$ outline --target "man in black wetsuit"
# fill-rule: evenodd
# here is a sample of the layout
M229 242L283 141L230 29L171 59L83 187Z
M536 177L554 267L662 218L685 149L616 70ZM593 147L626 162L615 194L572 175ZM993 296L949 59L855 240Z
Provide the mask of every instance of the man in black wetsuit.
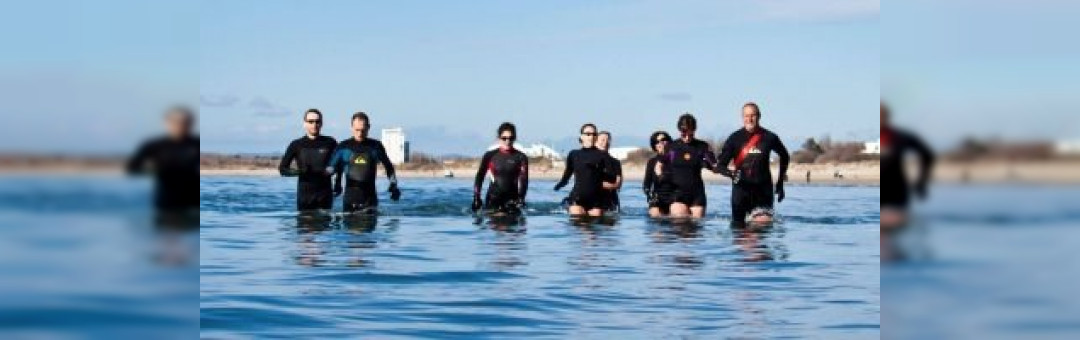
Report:
M655 218L664 216L669 214L670 206L673 202L673 197L675 189L675 185L671 181L671 175L665 175L661 167L658 166L659 161L665 154L668 143L671 142L671 137L667 132L661 131L657 131L650 136L649 143L652 150L656 152L656 156L648 160L645 169L645 173L642 186L648 202L649 210L649 216Z
M912 194L921 200L926 198L932 169L935 159L933 153L925 143L914 134L897 128L891 124L890 109L882 102L880 108L881 178L880 182L881 188L881 256L885 262L904 258L905 256L894 242L894 234L904 229L908 218L908 209ZM918 156L919 170L912 184L907 180L904 164L904 156L913 151Z
M761 111L756 103L745 103L742 109L743 127L730 135L724 144L718 160L718 172L733 179L732 192L732 222L738 226L744 225L746 216L755 208L772 209L775 189L777 202L782 202L785 197L783 183L790 160L790 155L778 136L772 132L760 126ZM774 152L779 156L779 167L774 189L769 156ZM734 166L730 170L728 167L729 161Z
M713 170L716 166L716 159L708 143L695 138L696 128L696 118L687 112L679 117L677 126L681 134L681 138L668 145L667 152L660 160L662 171L671 175L671 179L675 186L674 198L670 208L671 215L677 217L684 217L703 218L707 203L704 182L701 172L702 168Z
M331 180L332 174L326 171L337 144L334 138L320 134L323 122L323 116L319 110L313 108L304 112L304 121L305 135L291 142L281 160L278 168L280 175L290 177L298 177L297 186L297 210L312 210L319 209L328 210L332 208L334 196L341 195L341 173L336 174L332 185ZM295 169L290 167L294 161L298 165Z
M375 186L377 163L381 163L390 183L389 190L392 200L397 201L400 197L401 193L398 186L394 168L387 155L385 148L381 142L367 137L370 126L370 121L367 113L359 112L352 116L351 125L353 137L339 143L334 155L331 160L328 170L336 174L344 174L346 178L343 203L343 212L358 212L368 214L375 214L378 204L378 199Z
M601 131L597 138L597 148L604 152L607 156L606 163L604 169L604 178L602 186L604 190L605 202L605 210L616 212L620 211L620 204L618 192L621 187L623 180L621 162L608 153L611 141L611 133L608 131Z
M129 174L153 174L155 183L154 206L160 215L194 214L196 226L200 201L199 184L199 171L200 143L199 138L193 131L195 117L193 111L185 107L175 107L166 112L165 119L167 135L147 141L141 145L127 163L126 169Z
M475 178L474 195L472 206L473 213L484 207L492 213L513 214L520 214L524 205L524 201L528 186L528 157L519 150L514 149L513 144L516 139L516 128L512 123L504 122L497 128L498 147L485 153L482 158ZM481 199L481 192L484 180L489 175L491 180L486 196L486 205Z
M588 123L582 126L580 130L582 148L570 152L566 158L566 167L560 180L553 189L557 191L566 186L571 176L574 176L574 184L569 197L570 206L568 210L570 215L575 216L587 215L597 217L603 215L605 206L602 184L604 177L604 168L608 156L594 146L597 139L597 129L595 125Z

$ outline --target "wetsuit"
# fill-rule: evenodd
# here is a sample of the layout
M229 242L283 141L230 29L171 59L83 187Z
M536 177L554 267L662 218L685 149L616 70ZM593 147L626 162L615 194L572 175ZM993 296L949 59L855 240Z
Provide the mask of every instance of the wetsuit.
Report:
M604 171L608 156L606 153L594 147L572 150L566 158L566 166L563 176L556 185L556 190L560 189L567 184L572 174L574 178L574 185L571 191L569 199L570 204L580 206L587 210L598 208L605 209L604 193L602 182L604 178Z
M616 182L618 178L622 176L622 171L621 162L617 159L606 153L607 157L604 169L604 182L612 183ZM618 189L612 190L608 190L604 189L604 210L611 211L619 211L620 207L620 203L618 193Z
M646 167L646 172L644 176L643 189L650 208L657 207L663 215L670 214L669 209L671 204L674 200L675 185L671 180L671 176L665 172L658 174L654 171L656 165L664 155L658 155L648 160Z
M178 212L198 211L200 200L199 184L200 152L200 142L198 136L191 136L178 139L163 137L150 140L141 145L127 163L126 169L129 174L137 174L152 173L155 181L154 206L158 211L167 213Z
M332 209L335 188L340 187L341 176L339 172L334 178L335 182L331 184L331 174L326 171L337 144L336 140L327 136L319 136L312 138L305 136L291 142L281 160L278 168L281 176L298 177L297 186L297 210ZM297 165L296 169L291 168L291 164L295 161Z
M520 213L520 208L518 204L523 202L527 192L528 182L528 159L524 153L513 149L508 150L496 149L484 153L475 178L474 191L474 197L479 198L485 177L490 176L491 182L486 193L485 206L488 210L506 213Z
M773 180L770 167L770 154L775 151L779 157L778 179L776 185L780 188L789 164L790 158L788 151L778 136L765 128L757 127L752 134L742 127L730 135L722 148L718 163L723 170L720 171L737 179L732 186L731 202L732 208L732 218L734 222L741 223L753 208L772 208L774 204L774 191ZM735 173L728 173L727 164L734 161Z
M908 183L903 164L904 155L910 151L914 151L919 157L920 163L918 176L914 180L914 188L920 196L925 194L930 175L930 170L934 162L934 156L931 150L918 138L908 132L889 127L882 127L881 134L881 205L905 209L910 201L910 192L912 188Z
M330 166L334 172L344 174L346 179L345 185L343 211L348 212L355 212L374 213L378 203L378 199L376 191L376 165L381 163L390 182L391 192L397 191L397 181L394 168L387 155L384 146L380 141L368 138L358 142L354 137L339 143L334 155L330 162Z
M673 202L682 203L692 207L697 206L706 207L707 201L701 169L713 169L716 164L715 156L706 142L696 139L685 143L681 138L669 144L665 153L659 160L664 168L664 172L670 174L675 188Z

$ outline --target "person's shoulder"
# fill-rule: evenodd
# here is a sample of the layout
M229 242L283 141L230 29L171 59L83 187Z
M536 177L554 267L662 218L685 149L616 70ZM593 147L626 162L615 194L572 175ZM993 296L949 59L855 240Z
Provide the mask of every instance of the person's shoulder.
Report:
M519 150L515 149L514 148L513 153L515 156L516 157L523 158L527 160L528 158L528 156L523 152Z
M323 135L319 135L316 140L321 143L330 144L334 145L338 144L338 141L334 138L330 136Z

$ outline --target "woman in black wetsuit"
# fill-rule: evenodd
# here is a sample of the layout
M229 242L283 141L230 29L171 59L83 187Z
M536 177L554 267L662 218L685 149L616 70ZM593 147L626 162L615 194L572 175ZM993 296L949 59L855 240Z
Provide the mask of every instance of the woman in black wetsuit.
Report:
M649 142L651 149L657 154L653 158L649 159L645 168L645 172L643 184L643 188L649 207L649 216L655 218L665 216L670 213L670 206L674 201L675 184L671 181L671 176L663 173L662 167L657 166L666 151L666 147L672 139L668 133L663 131L656 131L650 137Z
M557 191L566 186L571 176L574 176L574 185L569 198L569 214L573 216L587 215L592 216L603 216L606 201L602 185L604 177L604 171L608 158L606 153L596 148L595 143L598 135L596 125L587 122L580 129L582 148L570 152L566 158L566 164L564 172L560 180L553 189Z
M497 129L498 147L485 153L482 158L475 179L472 209L475 213L485 207L489 212L499 214L520 214L524 205L524 201L528 186L528 157L519 150L514 149L513 144L516 139L516 127L512 123L504 122ZM486 195L486 203L480 199L485 177L491 178Z

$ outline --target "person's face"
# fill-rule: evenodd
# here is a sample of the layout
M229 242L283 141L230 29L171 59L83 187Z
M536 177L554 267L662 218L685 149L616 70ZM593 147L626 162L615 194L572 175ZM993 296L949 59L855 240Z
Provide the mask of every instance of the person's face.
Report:
M605 134L600 134L597 138L596 144L598 148L606 151L609 147L610 136L609 136Z
M582 130L581 135L581 142L583 147L594 147L597 139L597 133L596 129L590 126L587 126Z
M366 120L358 119L354 119L352 122L352 133L353 137L357 140L365 140L369 127Z
M759 126L759 122L760 116L753 107L749 106L745 106L742 110L742 119L744 127L747 131L753 131Z
M684 141L688 141L693 138L694 138L696 131L696 129L687 127L683 126L685 127L680 127L680 131L682 138Z
M316 136L320 133L322 125L322 120L320 115L315 113L306 113L304 121L304 127L307 134L312 136Z
M499 147L504 150L508 150L512 148L513 143L516 138L512 132L507 130L501 132L498 138Z
M175 138L180 138L189 135L191 132L191 128L192 124L191 117L181 112L170 112L165 119L166 130L169 135Z
M665 152L666 148L668 142L670 142L670 137L666 135L661 134L656 137L656 151L661 154Z

